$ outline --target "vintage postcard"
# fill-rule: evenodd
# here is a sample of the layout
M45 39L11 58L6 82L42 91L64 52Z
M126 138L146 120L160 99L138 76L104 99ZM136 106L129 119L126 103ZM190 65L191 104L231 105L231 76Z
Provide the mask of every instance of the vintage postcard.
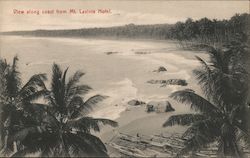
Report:
M250 157L250 97L249 93L250 53L250 16L249 12L250 2L245 0L108 0L0 0L0 157L167 157L192 157L244 158Z

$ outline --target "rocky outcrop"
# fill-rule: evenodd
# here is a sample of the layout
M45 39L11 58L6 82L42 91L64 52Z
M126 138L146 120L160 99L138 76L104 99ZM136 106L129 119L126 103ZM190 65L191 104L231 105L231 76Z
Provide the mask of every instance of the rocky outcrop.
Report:
M105 52L106 55L118 54L120 52L113 52L109 51L111 52Z
M168 70L164 67L162 66L161 65L158 69L153 71L154 72L166 72Z
M155 101L151 101L148 103L147 104L146 108L147 107L146 111L149 112L155 112L153 111L158 112L171 112L176 110L171 106L171 105L169 101L161 101L157 102Z
M129 105L136 106L144 104L147 104L145 102L134 99L132 101L131 99L128 103Z
M147 112L154 112L155 111L155 107L152 103L148 103L147 106Z
M161 84L161 86L172 85L177 85L186 86L189 84L185 81L187 80L179 79L171 79L167 80L151 80L147 81L147 83L154 84Z
M135 54L140 54L141 55L146 54L150 54L150 52L146 52L140 51L139 52L135 52Z
M172 107L172 106L169 101L166 101L166 105L165 112L171 112L176 110Z

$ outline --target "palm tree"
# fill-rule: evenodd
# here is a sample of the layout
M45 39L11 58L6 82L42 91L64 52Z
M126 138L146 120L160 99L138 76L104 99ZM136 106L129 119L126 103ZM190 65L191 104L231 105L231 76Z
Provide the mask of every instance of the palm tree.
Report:
M45 87L44 82L46 79L46 74L40 74L34 75L30 78L28 82L22 86L20 76L19 78L20 73L17 66L18 57L15 55L12 65L8 64L6 60L0 59L0 80L1 84L0 97L1 121L0 120L1 143L1 155L7 155L14 151L13 142L9 144L10 137L8 137L12 135L21 129L26 127L35 123L34 119L35 113L31 113L32 110L34 110L35 106L33 106L33 101L38 98L45 94Z
M96 95L85 100L82 96L88 92L91 88L86 85L79 85L80 78L85 74L79 71L77 71L66 83L66 79L68 68L63 72L57 64L53 64L53 72L51 85L51 89L46 97L48 105L39 105L44 108L44 118L40 125L24 129L14 136L14 140L19 140L25 145L24 149L17 152L12 156L23 156L29 153L40 151L41 156L50 156L71 157L79 156L83 157L96 156L108 156L106 148L102 141L97 137L91 134L91 131L100 131L100 124L109 125L116 127L117 123L109 119L95 118L88 116L94 105L106 98L106 96Z
M184 114L171 116L162 126L184 125L188 125L190 126L182 136L186 138L185 147L181 150L179 154L183 154L189 151L196 151L203 147L205 147L211 143L218 142L218 154L222 157L227 156L238 157L242 157L243 155L241 146L243 142L250 142L249 131L249 119L250 113L249 108L247 105L248 85L249 78L241 59L242 54L247 53L240 45L232 47L227 47L227 49L222 50L209 47L210 62L208 63L198 57L196 58L201 62L202 68L194 70L194 72L204 93L204 97L197 94L193 91L189 90L183 90L172 93L170 97L180 102L190 104L192 109L198 112L196 113Z

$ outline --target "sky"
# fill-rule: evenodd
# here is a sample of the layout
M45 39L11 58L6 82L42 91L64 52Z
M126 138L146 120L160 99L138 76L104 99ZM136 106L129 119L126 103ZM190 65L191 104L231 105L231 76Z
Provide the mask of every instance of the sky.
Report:
M236 0L238 1L227 1L217 0L199 1L197 0L193 1L183 0L179 1L167 0L110 0L0 0L0 31L26 30L45 29L70 29L94 27L104 27L124 25L132 23L137 24L155 24L168 23L172 24L178 21L184 21L188 18L199 19L205 17L213 19L228 19L236 13L249 13L250 2L246 0L244 1ZM98 9L109 10L109 13L81 14L79 10L93 10L97 11ZM42 14L42 11L46 11L48 10L54 10L54 14ZM28 10L39 11L39 15L35 14L27 14ZM66 10L67 13L57 15L56 10ZM15 14L13 10L24 11L25 14ZM69 9L75 9L77 14L69 14Z

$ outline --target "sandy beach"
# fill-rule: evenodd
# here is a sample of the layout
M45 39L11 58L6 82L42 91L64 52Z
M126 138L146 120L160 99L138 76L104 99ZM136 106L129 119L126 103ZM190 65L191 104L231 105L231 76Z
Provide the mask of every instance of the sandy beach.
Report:
M47 73L50 81L51 65L55 62L59 64L64 68L69 67L69 73L74 73L77 69L87 73L83 78L82 82L91 86L93 89L86 97L86 98L95 94L102 94L110 97L97 107L90 115L94 117L99 117L112 119L117 121L119 125L117 128L103 127L101 133L96 133L105 143L109 143L116 134L123 133L130 135L135 135L139 134L146 135L152 135L164 133L181 133L187 128L178 126L163 128L162 125L172 114L193 113L188 106L176 102L167 97L172 93L177 90L189 88L194 89L197 94L201 92L191 71L199 66L199 62L195 58L195 54L206 59L207 55L203 52L183 51L176 43L169 41L146 41L106 40L84 39L58 38L13 37L6 37L2 36L0 43L1 47L0 56L10 61L16 53L20 57L19 65L25 82L33 73ZM147 103L150 101L169 101L175 110L174 112L150 113L146 113L146 105L132 106L127 103L132 99L136 99L141 100ZM153 80L166 80L168 79L184 79L188 84L187 86L169 85L165 87L161 87L157 84L150 84L146 81ZM160 66L166 67L167 72L153 72ZM47 86L50 86L48 81Z

